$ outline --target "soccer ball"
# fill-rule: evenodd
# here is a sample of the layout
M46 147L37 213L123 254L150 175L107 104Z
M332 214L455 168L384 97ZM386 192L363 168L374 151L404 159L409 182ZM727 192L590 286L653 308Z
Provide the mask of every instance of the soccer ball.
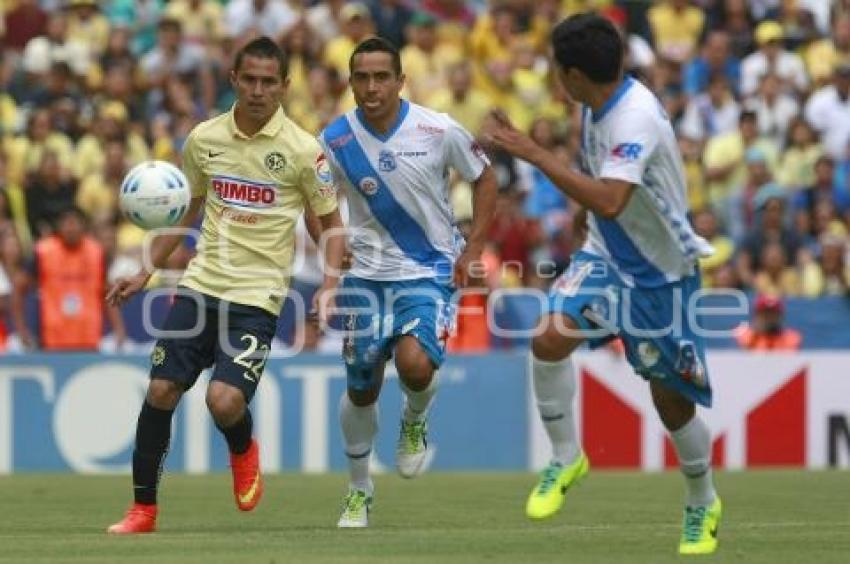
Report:
M172 164L164 161L155 160L142 162L131 169L122 182L119 195L119 206L126 218L143 229L152 229L174 225L182 219L189 207L192 197L188 180L181 170Z

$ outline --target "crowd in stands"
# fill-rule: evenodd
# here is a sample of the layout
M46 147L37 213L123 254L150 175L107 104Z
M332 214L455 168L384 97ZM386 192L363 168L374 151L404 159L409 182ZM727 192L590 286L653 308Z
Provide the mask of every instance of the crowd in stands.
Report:
M559 86L548 58L548 33L553 23L574 12L596 10L617 24L627 42L627 70L654 90L676 126L684 159L692 218L698 232L712 242L717 252L702 262L704 284L719 288L738 288L776 297L847 295L850 275L850 0L372 0L363 2L288 0L0 0L0 290L3 306L14 313L22 293L40 283L35 261L39 243L57 235L57 221L73 205L85 214L87 237L102 250L107 280L136 270L145 233L120 217L116 191L129 167L147 158L179 162L182 144L194 124L231 108L234 98L229 79L233 52L259 33L273 37L290 55L290 84L283 103L290 118L313 133L355 104L347 86L348 58L357 42L375 33L400 46L408 99L448 113L475 134L491 107L503 108L517 126L576 167L580 144L579 113ZM576 207L534 166L492 153L500 184L497 214L484 258L490 273L483 283L491 287L546 287L565 266L578 241ZM471 187L454 180L450 197L461 226L471 218ZM172 256L173 267L183 266L193 253L189 245Z

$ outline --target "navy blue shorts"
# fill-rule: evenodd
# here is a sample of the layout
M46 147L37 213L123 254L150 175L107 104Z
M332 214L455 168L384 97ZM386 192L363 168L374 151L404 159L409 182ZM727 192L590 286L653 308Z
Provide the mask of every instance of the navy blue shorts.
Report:
M375 281L347 275L343 280L337 300L338 307L342 308L343 326L346 334L343 347L343 356L347 370L347 387L357 390L370 390L377 384L375 367L390 358L396 341L405 335L414 336L436 369L444 362L446 341L455 321L455 306L452 301L453 287L440 283L434 279L420 279L396 281Z
M185 288L180 287L161 331L184 334L165 335L158 339L151 356L151 377L173 381L187 390L193 386L202 370L214 366L211 379L227 383L241 390L249 403L252 398L262 375L276 329L277 317L261 308L228 302Z
M711 406L712 393L705 362L705 346L694 322L699 322L699 316L688 315L687 305L692 295L701 288L699 273L657 288L629 288L613 267L600 257L579 250L573 257L569 267L553 285L549 293L548 313L564 313L575 321L593 349L619 335L625 346L627 359L638 375L648 379L655 379L693 401L706 406Z

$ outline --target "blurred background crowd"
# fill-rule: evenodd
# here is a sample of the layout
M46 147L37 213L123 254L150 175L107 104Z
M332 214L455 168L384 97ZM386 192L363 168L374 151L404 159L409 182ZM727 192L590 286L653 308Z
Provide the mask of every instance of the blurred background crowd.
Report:
M228 76L235 50L260 33L274 38L289 52L291 85L283 103L290 117L313 133L355 104L347 87L348 58L356 43L378 33L401 47L408 99L448 113L475 134L490 108L500 107L538 142L577 166L579 143L578 113L560 89L547 56L548 31L555 22L577 11L597 10L621 29L627 44L627 70L656 92L673 120L685 160L692 219L698 232L712 242L718 252L702 262L704 284L718 288L738 288L773 297L847 296L850 279L850 0L476 0L372 0L367 2L253 0L0 0L0 296L5 318L21 323L24 297L49 282L44 260L36 261L39 240L84 238L102 252L106 280L137 270L145 233L123 220L117 208L117 189L130 166L149 158L179 162L182 143L195 124L230 108L234 99ZM576 208L534 166L493 153L500 186L498 208L485 258L488 268L486 287L547 287L566 264L578 241L573 228ZM301 232L298 247L302 266L295 271L295 287L308 294L320 279L312 247ZM461 226L472 217L470 186L454 180L451 199ZM175 269L183 266L193 253L190 243L171 258ZM38 329L17 331L29 347L36 343ZM65 309L88 305L61 303ZM83 213L65 213L73 205Z

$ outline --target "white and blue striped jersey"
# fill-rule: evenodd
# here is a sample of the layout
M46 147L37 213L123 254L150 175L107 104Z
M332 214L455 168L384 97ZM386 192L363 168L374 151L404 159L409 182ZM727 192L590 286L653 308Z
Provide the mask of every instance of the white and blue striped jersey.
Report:
M453 167L468 183L477 180L489 162L485 154L466 130L448 116L403 100L397 122L385 135L375 132L366 122L360 110L356 109L339 117L321 132L319 139L324 148L338 187L346 189L349 208L349 242L353 256L351 275L372 280L387 281L450 276L455 261L463 248L464 241L456 227L449 197L449 169Z
M591 213L588 217L588 237L583 250L604 258L614 266L627 284L642 287L657 287L693 274L698 258L712 254L713 248L694 232L687 218L686 183L683 165L675 134L668 117L654 94L638 81L627 77L603 107L595 113L585 106L582 117L582 166L594 178L623 180L635 185L632 196L621 214L610 221Z

